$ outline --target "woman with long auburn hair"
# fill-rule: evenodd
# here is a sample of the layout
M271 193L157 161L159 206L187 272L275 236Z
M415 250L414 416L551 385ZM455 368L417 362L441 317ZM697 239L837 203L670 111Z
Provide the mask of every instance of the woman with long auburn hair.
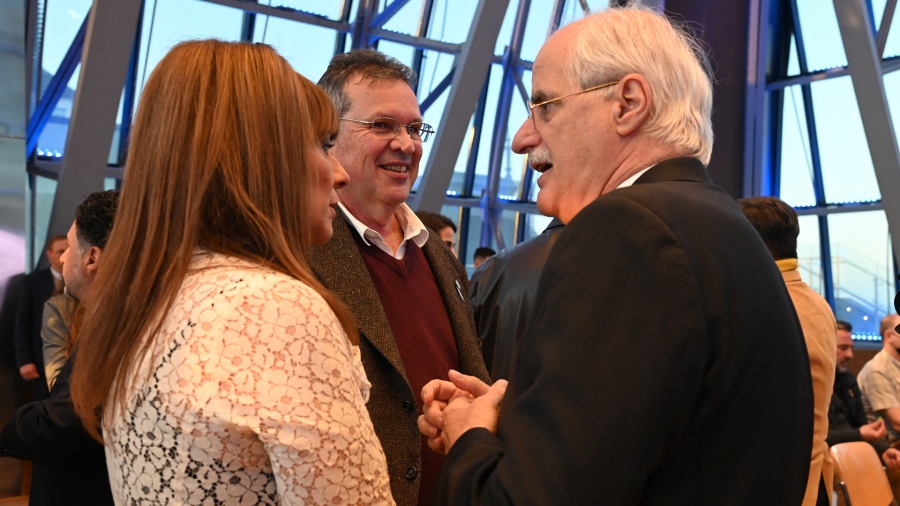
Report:
M133 129L117 217L93 290L82 302L85 308L72 382L73 401L80 416L99 439L101 426L112 487L117 504L392 504L385 458L365 408L369 388L356 345L358 337L350 312L315 279L303 254L306 247L328 241L337 201L335 189L347 183L347 174L328 151L339 124L330 99L267 45L206 40L181 43L160 61L144 88Z

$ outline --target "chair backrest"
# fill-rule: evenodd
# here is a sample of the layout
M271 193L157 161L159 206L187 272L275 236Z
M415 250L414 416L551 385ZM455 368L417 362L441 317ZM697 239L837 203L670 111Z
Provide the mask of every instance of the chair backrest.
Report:
M860 441L837 444L830 448L835 461L841 473L841 483L848 506L886 506L894 504L892 490L881 461L874 449L869 443Z

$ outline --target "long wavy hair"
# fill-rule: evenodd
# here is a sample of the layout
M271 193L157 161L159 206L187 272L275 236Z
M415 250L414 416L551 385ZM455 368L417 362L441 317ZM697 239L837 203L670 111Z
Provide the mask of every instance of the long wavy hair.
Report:
M75 407L89 432L99 440L100 415L118 411L123 406L127 384L139 359L149 351L187 273L195 248L199 247L257 262L304 282L318 292L333 309L353 345L359 340L351 312L315 278L303 253L310 244L308 194L317 176L309 169L308 156L339 129L337 115L326 94L298 73L268 45L207 40L185 42L174 47L159 63L144 88L132 132L117 218L92 289L82 302L84 310L71 386Z

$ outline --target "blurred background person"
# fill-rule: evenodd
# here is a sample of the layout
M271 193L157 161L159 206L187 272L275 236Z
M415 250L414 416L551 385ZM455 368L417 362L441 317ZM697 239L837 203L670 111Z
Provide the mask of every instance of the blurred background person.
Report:
M111 190L90 194L76 209L76 218L68 233L67 248L61 257L63 278L71 281L67 291L72 295L59 293L46 303L43 334L47 335L47 325L53 326L52 334L62 340L61 362L52 366L50 361L45 361L48 377L52 374L54 381L48 398L28 404L17 411L0 432L0 455L35 461L29 500L31 506L69 504L99 506L113 504L103 447L88 434L74 410L69 383L74 355L69 356L65 351L74 340L75 325L71 325L73 318L77 321L77 301L88 293L101 262L102 252L111 231L118 199L118 191ZM63 297L59 305L53 304L56 297ZM55 315L48 320L48 313Z
M419 211L415 213L425 226L437 233L439 237L453 252L454 256L458 256L456 248L456 235L457 229L456 225L449 217L436 213L425 211Z
M829 422L827 443L831 446L845 442L860 441L868 441L880 456L888 471L888 476L896 499L900 494L900 450L890 447L886 439L886 431L884 420L880 418L873 422L868 423L862 400L862 396L856 379L848 367L853 357L852 327L849 322L837 320L836 372L833 393L828 414ZM835 466L835 489L839 489L840 477L840 470ZM843 494L838 494L838 504L843 504Z
M473 258L473 262L476 269L480 267L486 260L496 255L496 251L489 247L479 247L474 251Z
M22 281L18 302L14 336L17 363L21 377L26 381L28 392L27 400L42 400L50 394L45 377L43 358L43 344L40 332L41 328L44 303L52 296L55 285L61 277L62 266L60 259L67 246L66 236L55 236L50 239L45 253L50 264L48 268L37 270L25 276Z
M392 504L386 464L364 404L370 387L359 359L356 330L348 310L310 273L303 248L329 240L338 188L349 179L330 151L339 121L328 98L267 45L206 40L180 43L161 60L144 88L130 143L121 203L94 289L83 301L86 316L80 331L71 387L76 408L89 430L99 430L101 417L112 489L117 503L168 504L233 503L250 504Z

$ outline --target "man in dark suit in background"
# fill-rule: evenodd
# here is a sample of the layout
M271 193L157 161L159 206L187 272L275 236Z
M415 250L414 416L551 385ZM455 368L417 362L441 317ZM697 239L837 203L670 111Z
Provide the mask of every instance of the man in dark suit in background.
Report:
M113 504L103 446L88 434L74 410L69 384L75 353L63 365L47 399L30 403L22 407L0 429L0 455L34 461L34 473L30 495L30 506L52 506L64 504L100 506ZM77 301L89 292L101 262L102 254L113 226L120 193L116 190L91 193L76 209L76 218L69 232L69 247L62 256L63 270L67 283L67 291Z
M40 333L44 303L49 299L61 275L62 269L60 258L67 246L67 237L59 235L50 239L46 253L50 266L33 272L25 276L22 282L18 304L14 335L16 354L16 361L21 375L30 390L31 400L42 400L50 394L44 377L43 360L43 343Z
M430 234L405 201L416 178L423 145L434 130L423 122L412 84L414 78L411 70L395 59L368 49L335 56L319 83L334 101L342 124L332 152L351 178L347 186L338 189L340 210L333 223L333 236L327 244L310 249L309 264L324 285L340 296L354 314L360 333L360 352L367 376L373 386L367 407L386 456L393 497L400 506L427 504L430 490L444 458L429 450L416 425L420 390L432 377L445 377L449 368L458 367L487 381L487 376L474 327L471 305L465 296L467 289L466 272L451 249L436 234Z
M452 383L434 380L423 389L425 412L419 423L432 448L450 451L433 496L435 504L549 504L798 505L804 496L811 452L813 409L809 364L800 327L780 274L763 243L730 195L711 183L705 170L712 148L712 86L703 53L695 41L649 7L611 8L570 24L548 38L533 65L532 115L517 132L512 149L529 154L532 167L540 173L538 209L566 223L547 261L537 289L536 311L519 343L508 385L502 379L490 387L472 378L451 373Z

